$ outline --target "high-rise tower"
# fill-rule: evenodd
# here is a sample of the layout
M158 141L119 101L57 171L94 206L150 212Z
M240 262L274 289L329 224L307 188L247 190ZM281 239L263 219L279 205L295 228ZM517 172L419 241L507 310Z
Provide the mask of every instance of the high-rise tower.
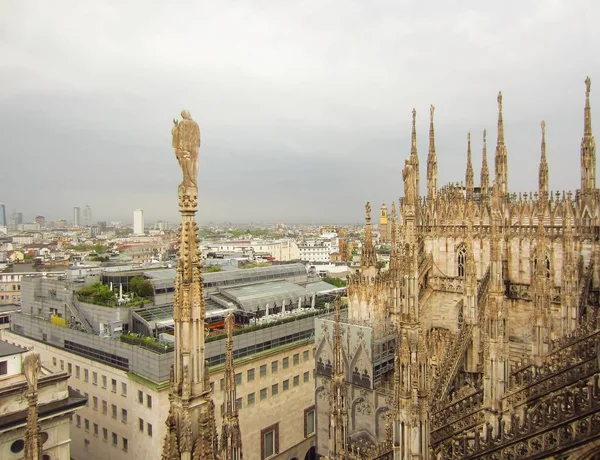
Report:
M81 224L81 218L80 207L74 207L73 210L73 227L79 227Z
M143 210L141 209L135 209L133 215L133 229L134 235L144 235L144 217Z
M83 211L83 226L88 227L92 226L92 211L90 206L86 205Z

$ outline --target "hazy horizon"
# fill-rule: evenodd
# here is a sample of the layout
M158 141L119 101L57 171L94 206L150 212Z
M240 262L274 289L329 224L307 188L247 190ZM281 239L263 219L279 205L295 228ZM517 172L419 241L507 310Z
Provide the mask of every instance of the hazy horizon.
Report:
M153 4L133 0L122 4L38 1L4 3L0 20L0 73L4 91L0 96L0 160L4 173L0 182L0 202L5 204L8 218L16 208L28 221L40 213L50 220L73 220L73 206L92 207L92 221L132 221L133 209L143 208L146 221L178 221L177 188L181 174L171 146L171 123L185 107L201 128L198 218L200 222L362 222L365 202L371 201L375 213L383 201L389 204L403 194L401 168L410 152L411 110L416 107L421 193L425 193L430 103L436 106L435 121L439 184L464 181L468 130L472 132L473 161L476 186L479 182L483 128L488 130L488 162L493 176L498 90L503 92L509 190L517 192L537 190L542 118L547 124L547 148L551 190L576 189L580 186L580 141L583 133L584 79L590 75L592 111L600 105L600 35L595 18L600 17L600 4L592 1L568 2L509 1L492 4L465 1L453 2L382 1L370 2L332 0L300 3L260 1L250 3L216 2Z

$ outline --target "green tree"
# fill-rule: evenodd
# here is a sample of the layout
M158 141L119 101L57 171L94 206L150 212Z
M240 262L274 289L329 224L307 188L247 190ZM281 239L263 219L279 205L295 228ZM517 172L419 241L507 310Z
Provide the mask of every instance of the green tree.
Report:
M95 245L94 244L93 250L98 254L103 254L107 252L107 248L103 245L99 243Z
M205 268L203 271L207 273L221 272L222 270L221 266L215 265L214 266L210 266Z
M346 281L340 278L336 277L327 277L323 278L323 282L324 281L339 288L346 287L347 283Z
M129 292L133 292L140 297L151 298L154 293L154 289L152 283L140 276L136 276L130 280L129 285Z

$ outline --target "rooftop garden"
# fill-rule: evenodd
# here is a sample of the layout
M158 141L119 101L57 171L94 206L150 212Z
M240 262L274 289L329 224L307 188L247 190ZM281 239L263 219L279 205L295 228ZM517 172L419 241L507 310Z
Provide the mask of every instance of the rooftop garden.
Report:
M118 290L116 287L112 290L106 285L99 282L91 285L82 287L77 293L77 299L82 302L98 305L111 307L122 306L131 307L140 306L152 302L152 297L154 293L154 288L150 282L142 277L136 276L129 281L129 292L120 299L117 294Z

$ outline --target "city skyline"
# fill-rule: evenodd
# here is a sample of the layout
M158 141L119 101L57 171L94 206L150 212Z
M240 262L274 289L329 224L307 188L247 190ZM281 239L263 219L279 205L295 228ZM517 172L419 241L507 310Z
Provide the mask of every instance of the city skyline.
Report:
M130 220L133 209L144 208L146 221L176 220L177 197L168 186L176 175L170 143L171 119L187 108L200 125L199 221L359 222L365 198L377 205L395 200L404 160L410 152L411 110L417 109L417 142L422 174L424 178L428 143L429 104L436 105L436 139L441 185L465 175L467 132L471 130L475 178L479 174L483 128L488 129L488 155L493 155L496 133L496 93L503 90L511 190L534 191L539 162L539 121L546 119L551 190L579 188L579 173L566 165L578 157L583 124L584 78L599 78L600 63L596 59L600 38L589 20L600 12L595 2L561 3L510 2L490 7L440 4L434 9L410 2L372 6L331 1L311 9L265 4L265 8L218 3L183 9L164 6L138 8L134 3L116 10L96 4L89 13L75 2L72 8L55 8L40 2L36 8L11 3L5 18L0 21L5 31L3 73L7 78L5 95L0 99L0 124L3 128L0 161L28 174L26 183L18 174L8 175L0 186L0 194L8 210L17 209L29 216L44 214L49 220L70 219L74 200L95 210L93 220ZM187 16L197 16L196 27L178 27ZM24 138L19 127L25 125L39 135ZM66 24L59 32L51 25L61 16ZM592 86L592 111L599 99ZM77 40L84 33L90 40Z

